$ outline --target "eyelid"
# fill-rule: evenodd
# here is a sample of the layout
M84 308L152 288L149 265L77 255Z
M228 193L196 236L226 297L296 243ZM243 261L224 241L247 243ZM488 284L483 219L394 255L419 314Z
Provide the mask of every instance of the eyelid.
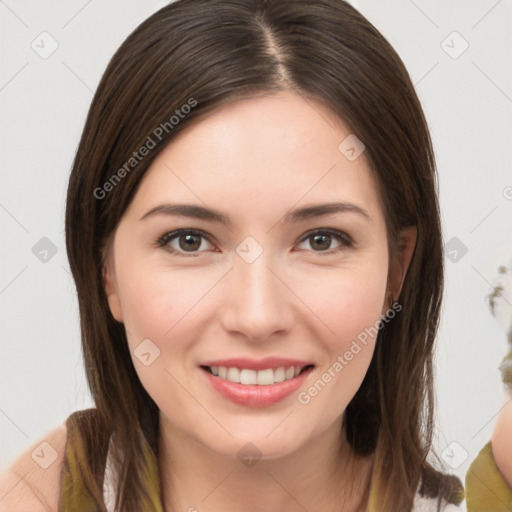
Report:
M157 239L156 243L157 247L160 247L174 254L178 254L188 256L197 256L205 251L193 252L188 253L185 251L180 251L173 248L168 245L170 241L175 239L182 235L188 234L191 235L201 236L213 245L215 245L213 237L200 229L192 228L181 228L176 230L168 232L163 235Z
M341 246L336 248L325 251L310 251L319 255L326 255L335 253L339 251L344 246L346 248L351 248L355 246L353 238L345 232L337 229L329 228L315 228L305 233L300 240L299 243L303 242L314 235L323 234L327 234L332 236L340 242Z
M157 247L161 247L174 254L178 254L186 256L197 256L205 251L193 252L179 251L167 245L170 241L182 235L187 234L197 235L202 237L215 246L214 238L209 234L200 229L194 228L180 228L166 233L157 239L156 243ZM315 235L327 234L332 236L340 242L340 246L326 251L308 251L320 255L327 255L335 253L339 251L343 248L350 248L355 245L353 239L345 232L331 228L315 228L305 232L295 245L300 244Z

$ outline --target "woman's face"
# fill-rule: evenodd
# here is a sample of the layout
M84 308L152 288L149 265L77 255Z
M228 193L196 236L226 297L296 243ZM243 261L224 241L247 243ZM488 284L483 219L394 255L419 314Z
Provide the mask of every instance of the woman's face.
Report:
M376 188L361 149L334 114L320 104L287 91L275 95L231 102L182 132L152 164L116 231L105 272L106 291L114 318L124 323L135 368L142 383L161 411L161 419L167 426L218 453L234 455L249 441L267 458L288 454L332 428L339 429L345 408L359 388L371 360L380 316L389 310L388 279L388 250L384 218ZM307 367L298 377L288 367ZM402 276L390 275L390 283L400 283ZM414 240L408 253L401 262L406 268Z

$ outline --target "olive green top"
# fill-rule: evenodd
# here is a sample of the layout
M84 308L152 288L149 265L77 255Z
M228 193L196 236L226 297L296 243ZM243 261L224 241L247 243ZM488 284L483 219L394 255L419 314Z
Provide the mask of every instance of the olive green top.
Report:
M61 474L61 485L58 512L97 512L101 510L111 512L120 512L115 509L115 501L117 480L113 467L112 461L111 439L104 435L100 435L88 432L89 428L79 428L77 424L87 425L86 417L94 414L95 408L75 412L69 416L66 422L68 429L68 437L65 450L64 462ZM148 444L144 443L142 448L146 455L146 470L143 475L149 498L142 508L142 512L164 512L161 496L157 461ZM419 492L419 485L411 512L437 512L436 499L423 497ZM369 503L366 512L379 512L378 500L375 479L372 474ZM465 512L464 504L455 505L444 502L440 510L444 512ZM88 456L94 447L102 446L100 451L104 454L101 461L90 461ZM81 467L90 467L95 475L96 485L85 477ZM94 488L103 489L102 495L94 497ZM105 508L99 508L95 505L99 502L105 504ZM480 507L479 511L494 510ZM74 421L69 420L74 416Z
M512 511L512 490L502 476L497 467L493 456L491 442L489 441L482 449L470 466L465 479L465 489L467 512L489 511L498 512L508 512Z

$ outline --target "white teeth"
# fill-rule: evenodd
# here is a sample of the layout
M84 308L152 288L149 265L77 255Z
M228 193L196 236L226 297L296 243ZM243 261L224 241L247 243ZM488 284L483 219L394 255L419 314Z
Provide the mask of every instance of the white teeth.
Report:
M270 369L265 369L267 370L261 370L257 372L255 372L257 375L257 382L254 382L260 385L267 385L274 384L274 370Z
M259 373L254 370L246 369L242 369L240 373L240 383L243 384L249 385L250 384L256 384L257 382L257 374ZM229 376L229 371L228 374Z
M274 382L281 382L285 380L285 369L284 367L280 367L275 370L274 371Z
M276 369L267 369L258 371L250 369L241 369L234 367L211 366L210 369L212 374L222 379L246 385L269 385L291 379L298 376L303 368L300 367L280 367Z
M227 380L228 380L235 383L239 383L240 381L240 370L235 367L231 367L227 369Z

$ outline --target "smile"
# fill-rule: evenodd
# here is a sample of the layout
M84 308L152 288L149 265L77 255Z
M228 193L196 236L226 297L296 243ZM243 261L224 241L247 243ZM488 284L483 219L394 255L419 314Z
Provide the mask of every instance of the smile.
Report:
M279 367L275 369L270 368L261 370L256 370L244 368L217 366L205 366L201 367L208 371L213 375L228 381L245 385L271 385L289 380L299 376L304 371L313 366L307 365L303 367Z
M258 361L241 358L234 358L226 360L209 361L198 366L205 378L207 386L223 398L235 404L254 408L271 406L283 400L298 390L314 368L314 364L303 361L281 358L268 358Z

